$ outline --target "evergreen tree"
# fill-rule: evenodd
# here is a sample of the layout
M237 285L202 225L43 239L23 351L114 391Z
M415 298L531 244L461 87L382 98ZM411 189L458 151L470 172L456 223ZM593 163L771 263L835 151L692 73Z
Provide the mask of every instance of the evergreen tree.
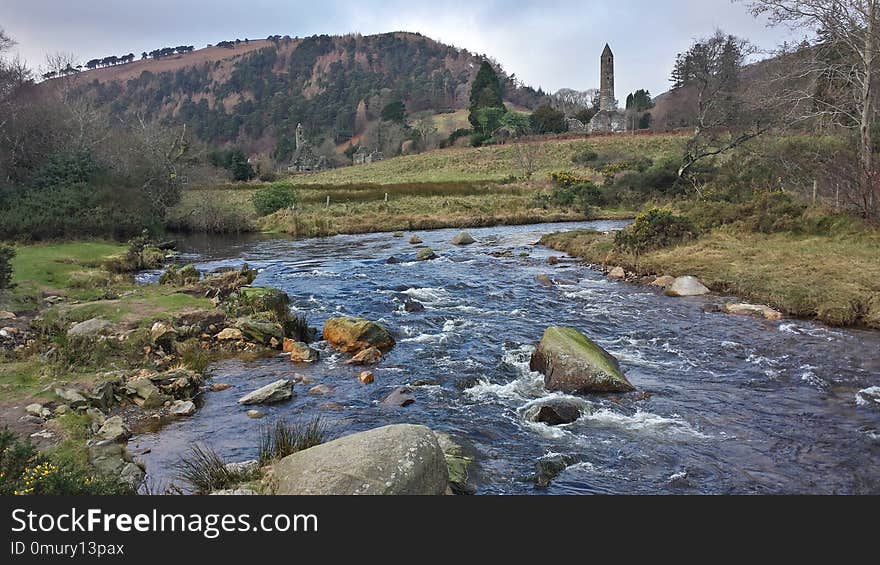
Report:
M475 130L479 130L487 134L499 126L496 119L491 123L486 123L485 118L486 114L479 111L491 108L502 110L501 115L506 112L503 100L503 92L497 75L492 67L487 61L483 61L473 82L470 95L469 121Z

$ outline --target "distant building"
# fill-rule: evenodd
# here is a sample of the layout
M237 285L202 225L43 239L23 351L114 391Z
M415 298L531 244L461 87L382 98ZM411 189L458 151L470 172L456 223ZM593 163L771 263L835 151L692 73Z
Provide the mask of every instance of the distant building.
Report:
M615 82L614 55L607 43L601 55L600 100L600 111L590 120L589 129L590 133L617 133L626 131L626 118L625 113L619 110L617 101L615 97Z
M384 154L379 151L373 151L369 152L362 147L359 147L357 151L353 155L353 164L356 165L368 164L384 160Z
M317 155L306 140L302 124L298 124L296 131L296 148L290 165L287 171L294 172L307 172L323 170L327 168L327 162L326 157Z

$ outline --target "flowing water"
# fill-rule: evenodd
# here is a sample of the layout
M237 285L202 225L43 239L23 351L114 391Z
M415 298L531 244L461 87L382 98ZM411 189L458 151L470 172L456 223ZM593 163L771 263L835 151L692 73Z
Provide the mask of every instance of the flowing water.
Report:
M802 320L769 321L702 311L704 305L724 298L669 298L648 287L610 280L573 260L550 266L546 259L559 253L533 244L545 233L578 227L618 229L621 222L595 222L581 225L540 225L470 230L479 243L460 248L448 244L456 230L420 231L419 236L441 256L435 261L414 262L414 247L388 233L304 240L203 238L185 241L185 258L205 271L246 262L260 272L255 284L281 288L291 296L294 308L319 328L328 316L359 315L383 323L395 334L398 344L376 369L376 384L362 386L356 377L360 369L343 364L347 356L318 343L322 358L315 366L293 365L283 357L217 363L213 368L215 382L230 383L233 389L204 395L204 404L196 415L134 438L130 447L146 464L152 485L173 482L173 464L193 442L208 444L230 461L255 458L260 428L274 418L307 419L319 412L337 435L401 422L423 424L457 437L477 456L472 478L481 493L880 493L880 405L857 393L880 383L880 332L835 329ZM526 421L524 414L531 402L553 395L544 389L541 376L528 370L529 358L546 325L576 326L616 356L632 384L649 395L586 396L589 412L571 425L551 427ZM264 408L266 419L250 420L236 401L247 392L296 372L336 388L327 396L309 395L307 386L296 385L297 396L290 402ZM546 489L538 489L530 478L538 460L552 454L570 455L575 462ZM377 404L394 386L412 384L418 401L406 408L386 409ZM550 289L535 281L538 274L549 274L557 283ZM423 304L424 311L409 313L403 308L408 299Z

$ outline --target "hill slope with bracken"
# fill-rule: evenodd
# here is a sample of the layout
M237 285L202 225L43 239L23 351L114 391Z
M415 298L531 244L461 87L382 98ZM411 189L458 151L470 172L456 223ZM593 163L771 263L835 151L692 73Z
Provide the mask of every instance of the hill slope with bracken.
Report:
M393 126L376 132L384 108L393 102L403 102L407 116L448 112L467 108L471 82L483 57L412 33L398 32L377 35L315 36L304 38L279 38L238 43L230 47L212 47L158 59L149 59L83 72L76 77L77 91L115 113L141 114L152 120L188 124L197 137L212 146L239 145L251 154L261 153L283 162L293 153L296 125L302 123L315 146L340 147L360 140L366 135L379 140L393 135ZM509 104L519 108L535 108L543 97L543 93L521 85L498 68Z

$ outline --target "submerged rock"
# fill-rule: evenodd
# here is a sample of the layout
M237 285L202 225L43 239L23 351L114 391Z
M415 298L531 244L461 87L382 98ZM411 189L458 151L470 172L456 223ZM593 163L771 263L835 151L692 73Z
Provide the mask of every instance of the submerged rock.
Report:
M293 382L286 379L280 379L256 390L242 397L238 402L243 405L264 404L268 404L280 402L288 400L293 397Z
M395 345L395 341L388 330L376 323L362 318L341 317L328 319L325 323L323 331L323 337L331 346L344 352L353 353L361 351L373 346L381 351L387 350Z
M729 314L740 315L746 315L762 317L768 320L779 320L783 317L782 313L765 305L758 305L742 303L729 303L724 306L724 312Z
M557 454L543 456L536 463L536 472L534 476L534 481L539 488L547 488L555 478L576 461L572 456Z
M442 495L446 491L449 479L446 459L434 433L426 427L405 424L387 426L342 437L336 440L301 451L284 458L273 466L273 476L276 483L275 493L279 495Z
M696 278L692 276L677 277L666 289L666 295L673 297L679 297L698 296L707 294L711 291Z
M346 362L346 364L355 365L375 365L382 361L382 354L380 350L374 347L370 347L359 352Z
M421 312L425 310L425 307L419 302L415 300L408 298L404 304L404 309L406 312L413 313Z
M572 399L559 398L542 401L530 407L526 414L527 418L534 422L546 424L550 426L554 426L573 423L581 417L582 413L582 404Z
M545 332L530 361L530 369L544 374L546 389L571 393L614 392L629 392L635 389L622 373L618 362L614 357L575 328L550 327Z
M409 239L409 243L412 245L416 245L421 244L423 243L422 239L416 235L412 235Z
M453 238L451 242L454 245L460 245L458 246L468 245L472 244L476 242L470 234L466 231L462 231Z
M325 395L332 394L336 390L332 386L324 384L319 384L309 389L309 395Z
M423 261L432 260L437 258L437 256L433 250L427 247L423 247L418 250L416 257L416 261Z
M374 373L369 371L364 371L359 374L358 380L363 384L372 384L375 379Z
M401 386L396 388L380 402L381 405L387 407L404 407L410 405L416 401L415 397L411 394L413 390L408 387Z
M543 286L549 288L555 286L552 280L549 276L545 274L541 274L536 277L536 281Z

